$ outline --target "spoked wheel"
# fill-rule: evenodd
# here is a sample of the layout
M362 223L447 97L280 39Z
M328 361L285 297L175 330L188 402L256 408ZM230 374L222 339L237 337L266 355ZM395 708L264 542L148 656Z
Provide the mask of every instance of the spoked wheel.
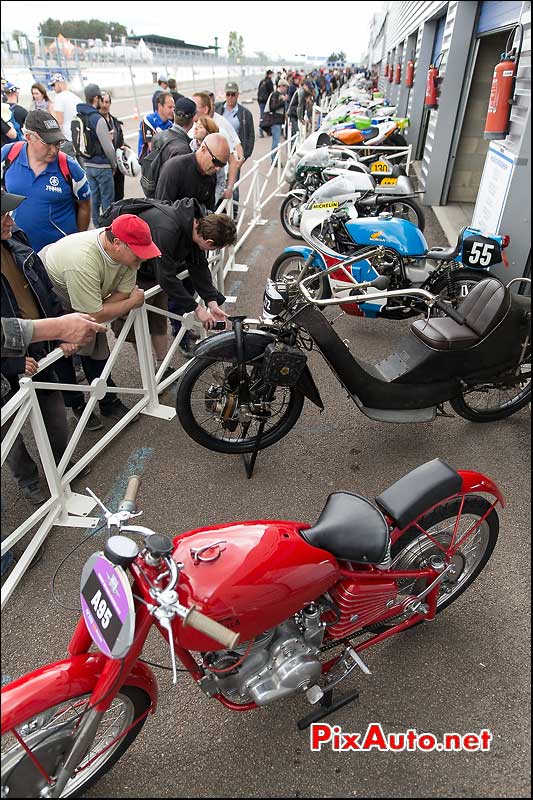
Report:
M492 506L485 498L467 495L461 512L461 498L444 503L418 520L417 527L410 528L396 541L391 550L393 560L391 569L404 570L423 569L430 565L430 556L444 556L444 552L449 549L452 541L461 545L450 559L456 570L442 581L437 602L437 614L450 605L473 583L487 563L497 542L499 527L498 516L494 508L478 526L473 528ZM426 581L407 578L398 582L397 602L419 593L426 587ZM396 618L370 627L373 632L383 631L399 622L401 617ZM472 529L471 534L461 543L461 539ZM427 537L418 526L426 531L432 538Z
M509 417L531 402L531 352L530 350L516 369L495 382L483 384L465 392L461 396L450 401L450 405L457 414L466 419L475 422L491 422Z
M466 297L474 286L481 281L493 276L482 270L455 269L448 275L444 275L431 287L430 291L445 300L449 302L456 308ZM444 316L444 313L434 308L430 311L432 316Z
M301 254L290 252L288 253L283 253L277 258L272 267L270 276L272 280L277 281L289 276L295 279L299 276L305 264L306 259ZM331 293L328 278L318 279L307 286L314 300L329 299ZM314 273L319 275L321 271L316 267L308 267L307 277Z
M425 225L425 217L422 208L414 200L406 199L391 202L385 206L382 206L380 210L391 213L393 216L401 218L411 222L423 232Z
M303 201L303 198L289 194L283 201L280 208L280 217L282 225L287 234L293 238L300 240L303 238L300 232L300 222L301 216L300 207Z
M304 394L291 387L272 386L264 383L261 373L261 361L246 365L249 391L246 398L240 388L237 367L232 361L209 359L195 359L183 374L178 387L176 406L179 419L184 429L193 440L210 450L223 453L236 454L251 452L254 448L260 424L264 422L258 449L269 447L285 436L297 422L304 404Z
M149 695L136 687L124 686L102 718L91 746L63 791L60 797L75 797L83 793L112 767L126 751L142 729L146 716L125 734L130 725L150 708ZM30 718L17 728L17 733L48 776L54 777L72 748L76 729L87 706L90 695L83 695L68 699ZM42 798L47 781L13 733L9 732L2 736L1 776L1 796L7 798Z

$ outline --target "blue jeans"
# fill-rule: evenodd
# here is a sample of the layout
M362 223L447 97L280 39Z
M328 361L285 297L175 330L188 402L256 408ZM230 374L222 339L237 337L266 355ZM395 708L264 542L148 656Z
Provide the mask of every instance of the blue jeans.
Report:
M281 124L274 124L271 128L272 141L272 145L271 149L272 151L276 149L280 143L281 138L282 126ZM275 154L272 154L271 161L273 162L275 158Z
M86 164L85 169L90 187L91 193L91 215L93 223L96 228L100 227L99 222L100 211L107 209L114 201L115 190L113 174L111 168L99 168Z

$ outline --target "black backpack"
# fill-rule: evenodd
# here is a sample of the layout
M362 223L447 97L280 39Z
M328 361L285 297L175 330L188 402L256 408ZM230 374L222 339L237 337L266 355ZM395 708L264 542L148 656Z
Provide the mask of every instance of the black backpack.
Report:
M96 130L92 127L91 120L92 114L90 115L83 112L78 112L71 122L71 128L72 142L77 156L87 159L103 153L96 134ZM90 134L94 131L94 136Z
M163 163L161 159L162 154L165 149L177 136L175 135L166 137L166 141L158 149L153 149L145 155L141 162L141 174L140 183L146 198L152 198L154 197L159 176Z

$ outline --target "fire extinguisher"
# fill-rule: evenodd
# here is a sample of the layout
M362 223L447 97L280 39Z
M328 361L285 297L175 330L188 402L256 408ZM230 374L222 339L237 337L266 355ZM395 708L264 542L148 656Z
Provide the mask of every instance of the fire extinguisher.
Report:
M385 65L384 73L384 77L387 78L389 74L389 64L388 61Z
M389 70L388 77L389 83L392 83L394 78L394 63L391 63Z
M510 126L510 117L515 87L517 70L523 42L523 27L519 22L511 32L506 47L506 52L502 54L500 62L496 66L494 71L484 133L485 140L503 139L507 136ZM511 47L517 29L520 29L520 41L518 49Z
M426 90L424 104L426 108L435 109L438 105L438 101L439 73L439 67L442 62L442 60L444 53L441 52L437 57L434 64L430 64L427 77ZM440 58L440 65L436 65Z
M406 69L405 86L409 88L412 88L414 80L414 61L412 60L407 61Z
M400 84L401 80L401 64L400 62L396 64L395 70L394 83L396 84Z

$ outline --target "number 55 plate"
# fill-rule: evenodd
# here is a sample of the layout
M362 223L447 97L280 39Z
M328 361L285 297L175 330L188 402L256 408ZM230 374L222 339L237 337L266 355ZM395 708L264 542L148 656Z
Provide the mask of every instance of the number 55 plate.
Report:
M89 633L95 644L104 655L114 659L119 659L125 656L133 641L135 626L135 617L132 590L126 574L122 567L113 565L102 553L95 553L87 561L82 571L80 595L83 616Z

